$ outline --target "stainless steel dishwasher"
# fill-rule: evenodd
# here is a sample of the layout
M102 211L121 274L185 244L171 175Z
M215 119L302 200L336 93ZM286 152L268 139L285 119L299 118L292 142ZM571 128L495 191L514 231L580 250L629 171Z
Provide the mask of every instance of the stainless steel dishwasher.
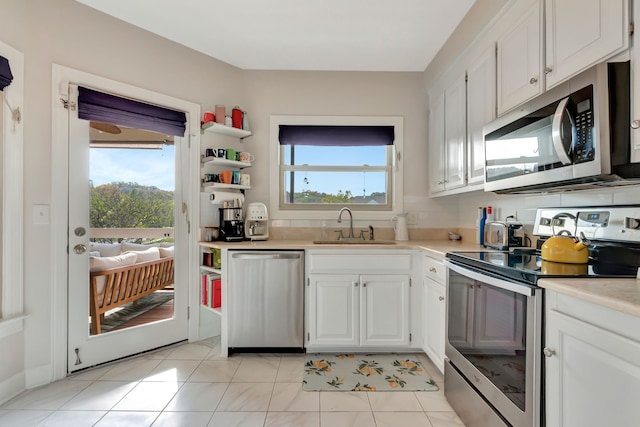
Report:
M265 351L275 349L303 352L303 303L304 281L304 251L229 251L228 283L227 288L228 295L226 299L228 318L228 346L230 352L249 351Z

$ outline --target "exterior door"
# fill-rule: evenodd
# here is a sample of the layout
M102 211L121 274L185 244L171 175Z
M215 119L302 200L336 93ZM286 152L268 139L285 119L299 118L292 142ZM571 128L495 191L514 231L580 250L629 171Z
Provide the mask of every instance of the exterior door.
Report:
M187 313L188 299L187 276L188 230L185 221L178 213L182 192L188 183L180 177L187 176L188 166L183 166L181 159L188 159L188 144L185 138L175 137L174 143L175 155L171 161L173 167L165 166L164 175L170 169L174 175L173 201L169 200L169 215L173 215L174 257L173 312L161 319L137 326L126 327L126 317L122 316L125 328L98 333L90 328L90 239L97 229L96 223L100 214L90 220L90 204L92 195L90 175L90 139L90 122L78 118L77 108L69 108L69 172L68 193L69 197L68 242L68 371L71 372L184 340L188 337ZM78 86L69 85L69 101L77 105ZM117 170L114 181L123 181L121 164L111 164L109 168ZM125 282L143 286L144 279L131 274ZM143 300L127 303L134 317ZM105 258L113 258L118 254L100 253L101 262L106 263ZM132 244L128 248L122 243L120 250L135 249L139 254L141 248ZM121 295L132 292L129 287L120 291ZM131 213L138 208L124 208L125 212ZM165 287L162 292L171 292L171 287ZM135 147L139 147L139 143L128 142ZM143 255L136 255L137 260L144 259ZM165 258L171 250L165 248ZM103 293L100 299L109 298ZM106 319L114 313L107 313ZM110 244L110 249L118 245ZM102 287L110 286L103 282ZM133 233L141 231L134 228Z

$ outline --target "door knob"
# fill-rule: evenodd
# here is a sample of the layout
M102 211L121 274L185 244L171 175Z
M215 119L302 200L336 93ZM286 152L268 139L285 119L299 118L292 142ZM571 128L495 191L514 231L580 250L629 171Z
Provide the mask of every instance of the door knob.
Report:
M538 82L538 79L536 77L532 77L529 82L529 83L533 85L534 84Z
M544 72L546 74L548 74L552 72L552 67L545 67Z
M76 229L75 227L74 233L77 237L81 237L85 235L86 233L86 229L83 227L77 227Z
M76 244L73 249L74 253L78 254L82 254L86 252L87 248L87 246L83 244Z
M436 268L432 267L430 267L429 270L430 272L435 273L437 272Z
M543 354L547 357L551 357L555 355L556 354L555 350L551 349L552 348L545 347L543 350Z
M439 296L438 300L439 298L439 301L444 301L445 298L443 296Z
M633 120L631 124L631 128L636 129L640 128L640 120Z

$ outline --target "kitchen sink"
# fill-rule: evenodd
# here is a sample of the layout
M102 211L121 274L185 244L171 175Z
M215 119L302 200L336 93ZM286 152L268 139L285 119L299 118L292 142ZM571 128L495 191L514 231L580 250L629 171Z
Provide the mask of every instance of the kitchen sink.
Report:
M315 244L328 244L349 245L393 245L397 243L395 241L375 240L346 239L341 240L316 240L312 242Z

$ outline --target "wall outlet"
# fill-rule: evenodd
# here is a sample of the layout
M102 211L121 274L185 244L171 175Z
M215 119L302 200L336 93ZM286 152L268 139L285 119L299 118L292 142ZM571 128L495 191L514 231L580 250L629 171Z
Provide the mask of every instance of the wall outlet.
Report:
M408 226L409 225L416 225L418 222L418 213L414 211L415 212L408 212L407 219Z

